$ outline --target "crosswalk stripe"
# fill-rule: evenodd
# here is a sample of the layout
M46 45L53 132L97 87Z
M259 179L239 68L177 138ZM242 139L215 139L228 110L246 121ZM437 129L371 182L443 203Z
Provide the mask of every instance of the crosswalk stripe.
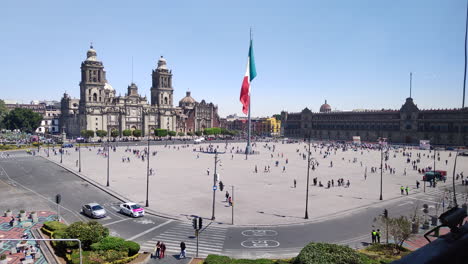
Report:
M166 252L175 253L180 253L180 245L181 241L184 241L186 245L186 255L195 256L197 244L193 227L188 223L182 223L184 224L179 224L172 227L160 234L142 243L142 248L153 250L158 241L164 242L166 245ZM210 254L218 254L223 251L224 243L228 229L225 227L207 225L200 234L199 241L199 256L206 256Z

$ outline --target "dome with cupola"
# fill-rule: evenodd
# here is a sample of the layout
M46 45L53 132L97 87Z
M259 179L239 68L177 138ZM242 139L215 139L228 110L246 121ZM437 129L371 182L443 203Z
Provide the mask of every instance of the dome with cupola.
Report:
M327 100L325 100L325 102L322 106L321 104L320 111L321 113L330 112L332 111L332 109L330 105L328 103L327 105Z

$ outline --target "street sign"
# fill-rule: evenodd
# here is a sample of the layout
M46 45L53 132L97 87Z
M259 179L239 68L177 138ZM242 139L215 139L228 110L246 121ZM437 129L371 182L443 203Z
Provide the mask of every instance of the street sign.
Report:
M215 186L217 185L213 186L213 190L216 191L217 190L217 186Z

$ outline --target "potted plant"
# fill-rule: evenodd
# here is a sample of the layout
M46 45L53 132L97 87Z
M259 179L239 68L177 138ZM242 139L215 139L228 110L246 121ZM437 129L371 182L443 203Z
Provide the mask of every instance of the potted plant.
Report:
M36 212L34 211L33 210L30 214L30 216L33 222L38 222L38 217Z
M7 256L5 254L1 254L3 255L0 255L0 264L7 264L8 263Z
M25 210L20 210L20 213L19 214L21 218L25 217L26 215L26 214Z
M11 217L12 215L12 211L9 209L8 208L5 212L5 217Z

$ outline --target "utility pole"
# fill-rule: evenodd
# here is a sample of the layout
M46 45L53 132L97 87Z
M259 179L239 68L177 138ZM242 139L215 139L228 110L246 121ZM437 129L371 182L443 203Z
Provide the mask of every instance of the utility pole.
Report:
M148 136L147 147L147 182L146 199L146 207L150 206L149 205L149 166L150 150L150 145L149 143L150 139Z
M309 131L308 140L308 157L307 174L306 192L306 202L305 215L304 219L308 219L308 209L309 191L309 183L310 167L311 157L310 159L311 150L310 133Z
M215 159L213 179L213 197L212 212L212 216L211 220L215 220L215 196L217 188L216 182L217 172L217 163L219 162L218 157L218 153L215 154Z
M110 177L109 179L110 173L109 174L110 169L110 155L109 157L110 151L109 152L110 148L110 143L108 138L107 141L107 185L105 186L109 187L110 185Z

